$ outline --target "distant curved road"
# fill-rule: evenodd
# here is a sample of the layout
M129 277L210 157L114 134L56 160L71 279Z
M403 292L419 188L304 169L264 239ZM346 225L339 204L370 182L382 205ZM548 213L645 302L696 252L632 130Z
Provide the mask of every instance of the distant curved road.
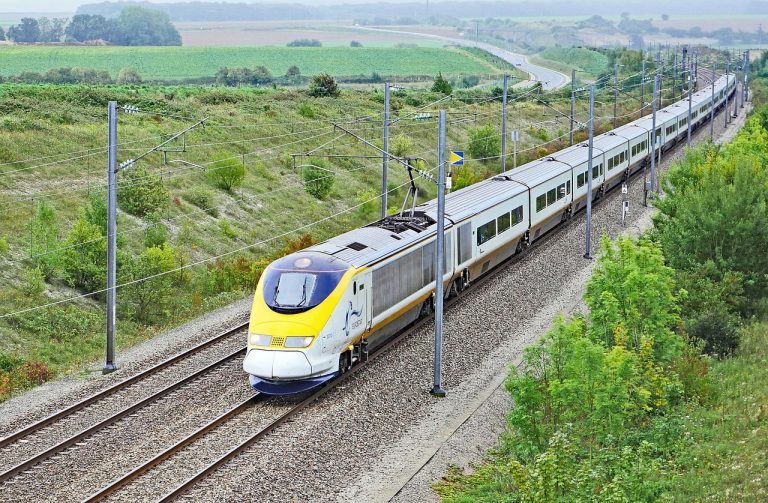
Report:
M566 75L551 69L536 65L529 62L527 57L486 43L457 38L446 37L438 35L415 32L377 28L354 26L355 29L366 30L423 37L435 39L461 46L480 48L514 65L527 73L531 76L531 80L519 82L512 87L530 87L535 81L542 82L544 90L551 90L561 88L570 83L570 78Z

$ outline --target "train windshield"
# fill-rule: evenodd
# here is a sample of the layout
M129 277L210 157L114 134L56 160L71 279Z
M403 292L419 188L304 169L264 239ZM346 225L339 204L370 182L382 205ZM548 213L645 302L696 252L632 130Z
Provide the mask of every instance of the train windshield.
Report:
M349 266L339 260L324 254L308 252L303 252L285 257L273 263L264 273L263 293L265 302L273 311L287 314L303 312L320 304L337 286Z

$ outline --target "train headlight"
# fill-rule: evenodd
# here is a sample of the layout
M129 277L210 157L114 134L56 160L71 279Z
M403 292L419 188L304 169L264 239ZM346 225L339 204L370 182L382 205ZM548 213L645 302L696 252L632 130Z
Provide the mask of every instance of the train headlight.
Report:
M292 348L303 348L308 346L313 342L314 337L310 336L287 336L284 346Z
M250 339L250 344L256 346L269 346L271 339L271 335L264 335L252 333L249 335Z

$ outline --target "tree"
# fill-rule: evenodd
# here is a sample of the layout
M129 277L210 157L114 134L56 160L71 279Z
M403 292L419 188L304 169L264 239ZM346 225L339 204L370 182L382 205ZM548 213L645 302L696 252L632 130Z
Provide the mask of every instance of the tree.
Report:
M55 42L60 42L64 35L64 29L67 23L67 19L63 18L56 18L50 19L46 17L42 17L38 19L38 23L40 31L39 41L48 43Z
M662 13L661 18L664 21L668 21L670 18L671 17L667 14L663 14Z
M337 97L341 94L336 81L330 74L322 73L313 76L309 86L309 95L313 97Z
M231 192L233 188L241 186L245 176L245 166L240 162L235 159L224 159L216 161L211 168L207 172L207 177L214 185L223 190Z
M472 128L469 132L469 138L468 151L472 158L485 162L499 156L501 147L501 142L500 133L491 124L477 128Z
M61 273L64 280L72 287L86 292L90 292L103 289L105 285L106 255L106 242L99 227L88 222L84 216L79 218L65 239L61 259Z
M350 47L355 48L363 47L362 43L358 42L360 41L352 40L350 43Z
M4 41L6 37L4 29L0 25L0 41Z
M142 78L136 70L132 68L122 68L118 73L115 83L123 85L138 84L142 82Z
M140 256L134 259L124 256L121 271L121 283L137 282L127 285L123 290L123 297L133 309L137 320L146 324L160 320L166 315L166 307L173 294L173 277L167 273L176 267L176 259L173 249L166 244L164 245L146 248Z
M297 78L301 76L301 73L299 67L295 65L291 65L287 70L285 76L291 78Z
M285 44L289 47L321 47L322 43L318 40L314 39L298 39Z
M448 81L444 78L440 72L435 78L435 79L431 88L431 91L448 95L452 93L452 87Z
M30 244L30 256L34 264L42 270L46 277L50 279L56 274L58 267L58 257L57 250L59 246L59 230L57 225L55 212L53 207L43 200L38 205L36 215L29 224Z
M165 46L174 45L181 45L181 36L171 22L168 14L160 11L134 6L128 6L123 8L118 18L108 23L107 39L111 42L120 45L136 46L149 45Z
M106 18L100 15L77 14L73 17L65 30L65 34L66 40L70 40L82 42L93 40L105 40L108 38L107 34L108 24Z
M26 17L21 19L21 24L9 27L7 37L11 40L17 43L31 43L38 42L41 34L39 24L37 20L33 18Z
M135 166L127 169L118 184L118 198L119 206L126 212L139 217L157 218L159 214L168 204L170 196L159 175L149 173L144 167Z

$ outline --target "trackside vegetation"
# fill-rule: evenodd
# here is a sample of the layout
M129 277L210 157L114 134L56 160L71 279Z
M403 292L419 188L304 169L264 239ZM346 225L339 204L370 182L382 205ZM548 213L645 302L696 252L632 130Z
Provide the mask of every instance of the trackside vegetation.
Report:
M768 492L766 449L768 445L768 331L766 301L768 297L768 226L768 107L751 114L744 128L729 145L697 147L673 165L663 181L666 197L656 202L655 226L643 239L602 240L600 258L585 293L589 315L557 319L551 332L525 351L521 367L513 369L505 385L514 402L499 446L470 475L453 466L434 487L445 502L527 502L764 501Z

